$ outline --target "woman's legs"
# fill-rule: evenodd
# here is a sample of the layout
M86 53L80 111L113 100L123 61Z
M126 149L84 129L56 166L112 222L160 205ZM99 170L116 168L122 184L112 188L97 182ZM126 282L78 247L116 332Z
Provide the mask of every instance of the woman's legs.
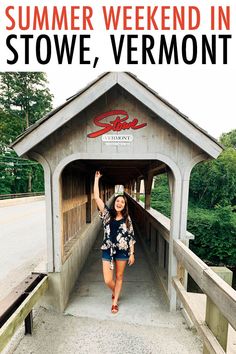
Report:
M103 265L103 271L104 281L107 286L111 289L113 294L114 294L115 284L115 283L113 279L113 270L110 269L110 261L104 261L104 260L102 261Z
M123 276L127 261L125 260L116 260L116 278L114 292L114 296L115 294L113 301L113 305L116 305L118 301L119 296L122 288L123 278Z
M111 289L114 296L114 298L112 302L113 305L117 305L117 304L122 287L124 271L126 266L127 260L116 260L116 281L113 280L113 270L110 269L110 261L106 261L104 260L102 261L103 265L103 273L105 284ZM117 309L112 309L112 312L115 313L119 310Z

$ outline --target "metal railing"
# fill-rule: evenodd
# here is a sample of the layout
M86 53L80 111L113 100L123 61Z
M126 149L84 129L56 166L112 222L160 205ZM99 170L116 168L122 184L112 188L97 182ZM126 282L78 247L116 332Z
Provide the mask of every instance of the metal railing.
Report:
M30 192L26 193L22 193L8 194L0 194L0 200L10 199L19 198L30 197L39 196L43 196L44 194L44 192Z

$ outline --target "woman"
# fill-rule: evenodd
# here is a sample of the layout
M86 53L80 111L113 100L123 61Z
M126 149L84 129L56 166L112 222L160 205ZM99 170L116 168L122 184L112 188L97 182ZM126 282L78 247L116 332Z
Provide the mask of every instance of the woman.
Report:
M134 233L131 219L128 213L128 208L126 196L120 195L116 196L111 209L107 207L99 196L99 180L102 176L98 170L95 174L94 187L94 198L98 207L100 216L103 221L104 231L104 239L101 247L102 251L103 274L105 283L112 291L112 306L111 310L113 314L118 312L118 300L122 288L123 276L127 261L130 266L135 262L134 253L134 242L135 244ZM116 266L116 278L114 282L113 278L114 262Z

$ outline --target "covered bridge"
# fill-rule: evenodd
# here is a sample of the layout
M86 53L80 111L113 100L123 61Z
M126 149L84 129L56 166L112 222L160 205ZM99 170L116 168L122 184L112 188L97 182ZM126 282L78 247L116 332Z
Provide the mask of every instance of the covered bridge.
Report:
M189 180L192 168L201 161L217 157L222 150L220 144L131 73L109 72L102 75L59 107L38 121L20 136L12 145L18 155L38 161L44 168L45 182L47 237L47 269L49 276L49 290L46 296L47 304L61 311L65 308L70 294L101 226L93 196L93 183L95 170L101 170L103 174L101 182L102 198L109 203L115 192L115 186L123 185L128 198L130 212L143 241L147 245L156 271L164 288L171 309L176 309L176 291L173 286L172 279L176 275L184 285L184 270L177 258L178 248L174 253L174 240L180 240L187 247L190 234L186 232ZM172 200L171 220L150 209L150 200L153 177L163 172L167 172ZM145 203L139 202L140 181L144 179L145 191Z

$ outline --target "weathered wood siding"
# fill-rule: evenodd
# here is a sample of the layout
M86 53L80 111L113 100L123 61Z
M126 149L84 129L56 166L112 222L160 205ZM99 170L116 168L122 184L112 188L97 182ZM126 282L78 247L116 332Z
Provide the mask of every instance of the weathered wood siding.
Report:
M164 154L173 160L180 168L185 166L187 162L191 160L203 151L186 138L179 132L166 123L159 117L148 109L140 102L121 88L115 88L108 92L62 127L52 134L42 143L35 147L35 150L44 156L49 162L53 172L62 159L70 155L77 153L85 153L92 158L95 153L109 153L111 159L119 159L119 153L127 154L127 159L132 159L132 154L148 154L157 153ZM129 130L121 131L122 134L133 134L133 142L127 146L116 146L106 145L101 136L94 138L88 138L86 135L99 129L93 122L95 116L114 109L122 109L127 111L131 120L136 117L140 123L147 123L147 126L139 130ZM110 120L105 118L104 123ZM111 130L110 134L116 133Z
M168 124L160 117L155 114L123 89L118 86L109 91L52 134L44 141L36 146L34 150L45 158L49 165L52 176L62 161L70 156L78 154L87 157L82 162L86 170L86 160L102 159L104 155L108 156L112 160L118 160L122 153L122 160L126 159L129 160L145 157L147 160L149 155L153 157L156 153L165 156L178 166L183 176L186 168L195 157L203 153L197 146ZM63 231L62 232L63 247L70 245L69 241L75 238L84 223L91 221L91 217L96 212L96 206L92 195L93 177L94 171L88 170L76 177L75 171L64 177L61 184L63 189L62 194ZM95 138L88 138L87 134L101 129L92 122L96 116L100 114L115 109L122 109L128 111L130 121L137 117L140 123L147 123L146 127L136 130L126 130L119 132L122 134L131 134L134 140L127 146L120 145L116 146L107 145L102 140L102 136ZM114 192L114 187L104 186L102 181L100 185L101 194L101 198L106 202ZM132 181L129 181L125 187L127 192L131 194L131 187ZM89 196L87 190L85 178L89 178ZM104 122L108 122L115 117L104 119ZM57 181L54 181L53 189L57 187ZM109 134L116 134L118 133L110 130Z
M72 169L66 168L65 169L62 174L62 191L61 196L62 228L62 244L63 256L65 257L70 247L71 242L77 238L80 230L86 223L86 204L88 201L88 197L86 193L86 182L85 175L82 173L76 174Z

